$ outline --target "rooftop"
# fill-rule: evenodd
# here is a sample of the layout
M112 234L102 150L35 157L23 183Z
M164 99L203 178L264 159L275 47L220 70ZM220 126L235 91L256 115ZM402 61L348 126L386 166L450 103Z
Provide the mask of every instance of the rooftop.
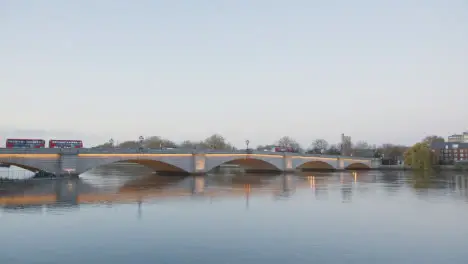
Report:
M452 149L453 147L453 145L457 145L457 149L458 148L468 149L468 143L456 142L435 142L431 144L431 148L434 149L444 149L447 145L449 149Z

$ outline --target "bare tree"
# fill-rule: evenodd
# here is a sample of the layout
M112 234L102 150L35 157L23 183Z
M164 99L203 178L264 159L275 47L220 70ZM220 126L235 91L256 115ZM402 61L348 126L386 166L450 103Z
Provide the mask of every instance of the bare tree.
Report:
M341 153L342 154L340 155L347 156L351 155L352 151L352 143L351 138L350 136L346 136L342 135L342 142L338 145L340 149Z
M341 153L341 151L339 145L336 144L332 144L325 152L326 154L331 155L340 155Z
M287 136L284 136L278 140L277 144L281 147L291 147L295 149L300 149L300 146L298 142L291 138Z
M353 149L362 150L364 150L371 149L371 145L365 141L358 141L358 142L354 144Z
M327 141L323 139L316 139L312 144L312 151L315 153L322 153L322 150L324 153L326 149L327 150L329 145Z
M404 154L409 148L409 147L401 145L397 145L388 143L386 143L381 146L377 148L377 151L376 156L378 157L382 157L390 159L398 160L399 159L403 159Z

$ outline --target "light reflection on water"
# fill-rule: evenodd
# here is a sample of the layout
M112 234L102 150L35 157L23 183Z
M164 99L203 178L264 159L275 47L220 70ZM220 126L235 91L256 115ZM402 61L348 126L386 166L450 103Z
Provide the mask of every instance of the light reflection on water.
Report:
M78 179L44 180L3 184L0 189L1 215L0 263L135 263L157 262L169 263L323 263L468 263L468 228L466 224L468 217L467 192L468 176L458 173L447 173L432 175L408 172L309 172L296 175L210 175L203 177L166 177L158 176L141 167L105 167L91 172Z

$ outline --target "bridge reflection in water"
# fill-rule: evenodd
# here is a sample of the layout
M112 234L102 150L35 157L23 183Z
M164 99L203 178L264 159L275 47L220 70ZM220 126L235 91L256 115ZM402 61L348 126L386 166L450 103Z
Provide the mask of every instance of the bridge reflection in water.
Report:
M0 206L20 206L64 204L72 205L108 203L128 203L143 202L155 199L162 199L198 196L203 197L224 197L244 195L250 194L254 189L261 193L278 193L289 192L290 186L282 184L291 182L293 175L246 175L236 176L226 175L196 176L186 177L149 175L145 177L130 180L112 190L95 186L83 180L75 178L71 179L39 180L34 180L24 183L11 183L0 192Z
M148 203L179 199L216 199L244 197L247 209L253 196L269 196L275 200L279 200L293 197L296 191L312 191L317 199L338 199L344 202L352 202L354 192L363 193L371 190L371 185L377 182L391 184L392 188L386 188L390 191L394 188L400 188L405 185L416 190L421 189L420 178L415 178L410 183L407 178L403 179L402 173L356 172L312 173L272 175L251 175L247 174L231 175L179 176L159 176L151 174L140 177L114 177L114 183L103 185L88 180L75 178L71 179L39 180L34 180L23 182L13 182L0 184L0 205L4 211L16 210L20 209L24 212L53 212L61 209L66 210L77 208L81 205L92 204L134 204L138 206L138 215L141 216L142 204ZM447 181L450 186L425 186L429 188L449 188L453 190L460 189L464 192L468 179L464 177L451 177L452 181ZM333 193L335 197L329 197L328 193ZM104 179L109 179L113 176L105 176ZM340 192L341 198L335 194Z

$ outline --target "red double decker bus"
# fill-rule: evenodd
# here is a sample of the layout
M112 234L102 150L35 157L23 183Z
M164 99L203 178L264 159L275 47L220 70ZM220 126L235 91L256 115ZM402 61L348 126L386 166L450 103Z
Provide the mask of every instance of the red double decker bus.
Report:
M291 147L283 147L277 146L274 148L274 152L289 152L294 153L298 152L298 150Z
M49 141L49 148L83 148L83 144L82 140L58 140L52 139L50 140Z
M45 140L41 139L7 139L6 142L6 148L44 148L45 146Z

